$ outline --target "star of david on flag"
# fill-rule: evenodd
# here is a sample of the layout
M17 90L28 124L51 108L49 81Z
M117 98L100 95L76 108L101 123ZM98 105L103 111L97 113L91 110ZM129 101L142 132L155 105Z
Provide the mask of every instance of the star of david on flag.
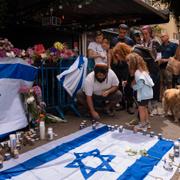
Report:
M98 149L94 149L94 150L88 152L80 153L74 153L74 154L76 158L75 160L66 166L64 167L71 168L80 168L81 172L85 179L87 179L92 176L92 175L98 171L104 171L115 172L113 168L112 168L109 163L116 157L113 155L102 155ZM101 164L94 168L89 166L84 163L83 164L83 159L87 158L87 157L91 156L94 157L99 158L100 161L101 159Z

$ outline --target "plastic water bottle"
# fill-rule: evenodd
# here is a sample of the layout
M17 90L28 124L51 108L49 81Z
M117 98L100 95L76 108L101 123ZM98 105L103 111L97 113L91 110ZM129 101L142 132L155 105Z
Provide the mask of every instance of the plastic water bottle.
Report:
M40 121L39 127L40 131L40 139L43 140L45 139L45 122L44 121Z

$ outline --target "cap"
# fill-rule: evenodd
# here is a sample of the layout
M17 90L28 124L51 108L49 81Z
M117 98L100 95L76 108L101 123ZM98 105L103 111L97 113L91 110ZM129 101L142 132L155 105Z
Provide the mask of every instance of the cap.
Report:
M134 30L132 34L134 35L132 36L141 35L141 32L138 30Z
M129 27L125 24L120 24L119 26L119 30L120 29L128 30Z

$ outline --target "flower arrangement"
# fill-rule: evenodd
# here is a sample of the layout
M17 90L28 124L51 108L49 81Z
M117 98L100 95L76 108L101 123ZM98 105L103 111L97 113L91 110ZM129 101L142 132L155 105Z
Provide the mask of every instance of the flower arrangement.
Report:
M25 60L27 63L36 65L43 62L49 64L58 62L59 60L66 59L73 57L76 55L75 52L67 47L66 43L56 42L53 45L53 46L47 49L46 50L43 44L37 44L32 47L33 48L29 48L26 50L27 51L16 48L14 48L13 44L7 39L0 39L0 58L5 57L10 57L12 58L19 57Z
M39 86L34 86L31 88L27 88L29 87L25 86L21 88L20 91L19 91L22 96L24 104L25 104L25 108L31 118L30 119L31 123L35 125L38 124L39 124L40 121L45 120L46 114L45 109L46 105L42 100L42 94L41 90Z
M43 45L44 44L38 44L36 45L32 48L28 48L27 52L27 56L29 60L28 61L29 63L34 64L39 61L44 62L48 64L53 63L55 63L62 59L66 59L75 56L75 53L70 49L68 49L67 45L64 43L59 42L55 42L51 48L45 49Z

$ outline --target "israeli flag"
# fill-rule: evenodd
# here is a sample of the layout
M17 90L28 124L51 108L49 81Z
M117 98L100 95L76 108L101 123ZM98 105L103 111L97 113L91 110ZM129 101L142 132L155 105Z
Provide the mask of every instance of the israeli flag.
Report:
M178 163L180 162L180 158L175 158L172 171L168 171L163 168L164 162L163 160L168 157L168 154L173 151L173 142L169 140L160 140L156 137L145 136L140 133L135 134L129 130L123 130L122 134L117 131L108 131L107 126L99 125L95 131L90 127L86 128L66 137L56 140L20 155L19 159L13 159L4 162L4 167L0 171L0 179L27 180L72 180L76 179L81 180L124 180L143 180L141 179L149 180L160 179L167 180L171 179L177 169ZM137 152L146 149L148 156L144 156ZM130 153L129 149L131 149L135 153Z
M37 68L34 67L26 63L23 59L17 58L11 58L5 57L7 58L0 58L0 139L7 135L7 133L26 127L28 123L25 114L21 100L19 95L19 91L22 86L26 86L31 87L37 73Z
M79 89L81 89L85 79L87 72L87 65L88 61L86 57L80 56L78 56L78 57L75 61L70 67L68 70L66 70L56 77L60 81L64 88L68 93L71 97L74 97Z

